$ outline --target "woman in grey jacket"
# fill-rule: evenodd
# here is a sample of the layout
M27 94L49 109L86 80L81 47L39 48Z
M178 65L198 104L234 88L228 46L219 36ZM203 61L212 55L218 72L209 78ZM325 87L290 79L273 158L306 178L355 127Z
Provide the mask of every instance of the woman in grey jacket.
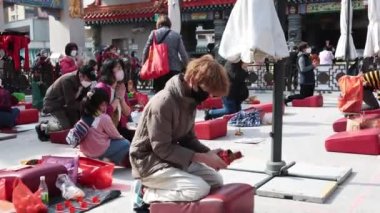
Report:
M168 48L169 64L170 71L169 73L154 80L153 86L156 93L163 89L167 81L173 76L182 72L186 65L188 61L188 56L186 51L180 34L174 31L170 30L171 26L171 21L167 15L161 15L158 19L156 25L157 29L152 31L150 35L143 51L143 63L147 60L149 53L149 49L153 42L153 35L155 34L157 43L163 43L167 44Z

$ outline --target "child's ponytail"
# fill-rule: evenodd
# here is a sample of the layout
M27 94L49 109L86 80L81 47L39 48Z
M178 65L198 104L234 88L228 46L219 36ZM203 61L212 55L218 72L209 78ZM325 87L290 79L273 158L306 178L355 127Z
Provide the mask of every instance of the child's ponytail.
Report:
M83 98L81 106L81 115L84 116L95 116L99 109L99 106L104 102L109 103L109 98L107 94L104 90L97 88L93 88L95 89L90 90L84 98Z

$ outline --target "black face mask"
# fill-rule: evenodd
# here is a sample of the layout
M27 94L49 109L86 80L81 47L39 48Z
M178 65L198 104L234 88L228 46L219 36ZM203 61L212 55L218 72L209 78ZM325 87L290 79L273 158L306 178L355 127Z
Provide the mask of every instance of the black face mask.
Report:
M198 104L204 101L209 97L209 93L203 90L199 87L198 86L198 91L195 91L193 88L191 91L191 95L195 100Z

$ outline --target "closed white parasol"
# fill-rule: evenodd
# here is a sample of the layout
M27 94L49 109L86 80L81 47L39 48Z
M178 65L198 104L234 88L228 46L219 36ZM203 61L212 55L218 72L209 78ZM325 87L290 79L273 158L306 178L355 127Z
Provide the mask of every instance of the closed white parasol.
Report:
M335 58L340 59L352 60L356 58L357 58L357 54L351 33L352 25L352 17L353 13L351 0L342 0L341 3L340 24L340 29L341 35L338 41L337 48L335 54ZM349 51L349 55L347 58L346 55ZM349 22L349 27L348 25Z
M288 50L283 30L282 28L275 8L274 1L268 0L238 0L234 6L223 34L219 50L220 56L232 62L240 60L247 63L258 62L263 62L265 57L276 59L281 59L289 56Z
M367 38L365 47L364 52L364 57L371 57L380 54L380 39L379 41L380 35L380 1L378 0L368 0L368 14L369 22L367 34Z

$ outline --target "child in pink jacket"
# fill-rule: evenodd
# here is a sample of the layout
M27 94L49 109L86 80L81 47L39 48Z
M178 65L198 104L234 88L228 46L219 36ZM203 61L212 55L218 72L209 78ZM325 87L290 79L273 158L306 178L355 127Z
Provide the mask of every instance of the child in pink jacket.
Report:
M80 150L88 157L101 159L106 158L110 160L117 165L128 167L129 165L129 152L130 142L126 139L122 137L114 125L109 115L105 114L108 104L109 98L106 92L101 89L95 88L87 94L87 97L83 100L82 111L82 120L86 121L89 127L87 134L80 143Z

